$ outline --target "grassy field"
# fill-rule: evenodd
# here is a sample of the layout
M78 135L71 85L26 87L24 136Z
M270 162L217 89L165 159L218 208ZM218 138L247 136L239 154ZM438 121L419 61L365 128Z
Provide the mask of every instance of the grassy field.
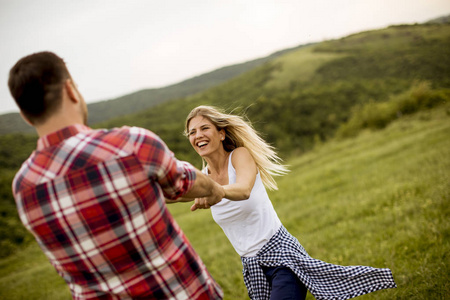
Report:
M450 295L449 275L450 231L450 104L401 118L384 129L376 132L364 131L355 138L336 140L318 146L312 151L287 161L292 173L279 179L279 191L269 193L280 218L288 230L299 239L311 256L332 263L346 265L369 265L374 267L391 268L399 288L380 291L361 297L365 299L444 299ZM240 260L218 226L213 222L209 211L189 212L189 204L172 204L170 209L213 275L225 290L225 299L248 299L242 279ZM67 287L54 271L36 245L36 243L0 262L0 299L70 299Z

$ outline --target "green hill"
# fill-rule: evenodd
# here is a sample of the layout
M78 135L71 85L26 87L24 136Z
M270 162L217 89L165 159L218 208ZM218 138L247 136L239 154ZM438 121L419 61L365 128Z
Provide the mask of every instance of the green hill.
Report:
M433 24L431 23L439 24L450 23L450 15L446 15L446 16L439 17L428 21L425 23L431 24L429 23Z

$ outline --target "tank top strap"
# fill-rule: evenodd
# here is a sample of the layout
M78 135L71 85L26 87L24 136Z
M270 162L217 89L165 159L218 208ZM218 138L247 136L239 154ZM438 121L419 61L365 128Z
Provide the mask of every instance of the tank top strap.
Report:
M234 151L235 150L231 151L229 156L228 159L228 169L230 172L230 169L234 171L235 172L234 166L232 164L232 156Z
M229 184L234 184L236 181L236 171L233 165L232 164L232 155L234 151L234 149L230 154L228 158L228 178Z

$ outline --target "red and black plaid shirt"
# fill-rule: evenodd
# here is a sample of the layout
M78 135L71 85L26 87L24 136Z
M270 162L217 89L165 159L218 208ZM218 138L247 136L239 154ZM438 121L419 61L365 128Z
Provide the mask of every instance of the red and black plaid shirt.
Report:
M30 230L56 270L67 281L74 299L222 299L223 292L207 271L204 265L167 209L164 198L174 199L186 193L192 186L195 180L195 172L189 164L176 160L161 139L151 132L141 128L127 127L111 130L94 130L81 125L73 125L39 139L37 148L19 170L13 182L13 190L20 218L25 226Z

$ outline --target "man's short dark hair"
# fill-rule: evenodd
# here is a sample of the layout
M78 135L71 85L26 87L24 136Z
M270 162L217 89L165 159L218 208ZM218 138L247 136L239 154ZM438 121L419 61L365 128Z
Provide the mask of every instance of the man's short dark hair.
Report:
M70 78L69 72L62 58L51 52L39 52L22 58L10 69L8 84L11 94L24 116L33 124L38 124L43 122L54 112L60 107L62 98L62 92L65 81Z

